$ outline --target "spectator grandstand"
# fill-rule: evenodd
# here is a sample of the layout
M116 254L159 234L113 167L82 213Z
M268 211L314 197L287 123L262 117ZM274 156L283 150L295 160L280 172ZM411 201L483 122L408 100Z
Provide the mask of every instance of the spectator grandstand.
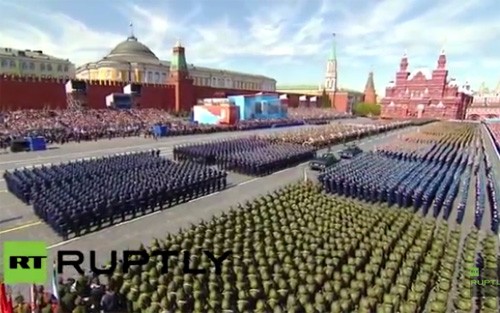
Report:
M242 121L235 125L202 125L191 123L186 119L173 116L166 111L155 109L109 110L111 109L97 110L92 109L83 111L59 110L27 110L0 112L0 148L7 148L11 139L29 136L43 136L49 144L57 143L62 144L71 141L79 142L107 138L138 136L153 136L152 127L156 124L168 125L169 131L169 136L205 133L211 133L219 131L231 131L286 126L302 125L310 119L314 125L319 120L323 123L334 119L348 117L343 114L339 114L334 111L320 109L307 113L301 109L291 111L290 118L283 120L258 120Z

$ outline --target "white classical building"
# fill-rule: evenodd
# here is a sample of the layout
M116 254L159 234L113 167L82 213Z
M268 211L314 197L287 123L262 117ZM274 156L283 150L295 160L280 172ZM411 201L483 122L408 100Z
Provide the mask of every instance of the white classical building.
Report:
M38 77L43 78L49 78L70 79L75 78L75 66L67 59L63 59L48 55L39 50L19 50L11 48L4 48L0 47L0 74Z
M169 75L170 61L160 60L147 46L142 43L132 34L124 41L118 44L110 53L100 60L84 64L76 69L76 77L80 79L124 81L161 84L165 84ZM189 67L189 72L194 81L195 85L202 86L260 91L276 91L276 80L272 78L260 75L256 75L220 69L198 66L191 64Z

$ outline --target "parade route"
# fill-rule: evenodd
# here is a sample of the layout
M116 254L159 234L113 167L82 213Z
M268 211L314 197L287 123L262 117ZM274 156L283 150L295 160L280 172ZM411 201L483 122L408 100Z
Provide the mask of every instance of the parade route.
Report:
M235 138L252 135L274 133L315 126L298 126L292 128L288 127L280 128L249 131L220 133L180 136L163 138L156 140L137 137L125 138L118 138L110 140L101 140L94 142L69 143L54 149L39 152L13 153L0 155L0 202L2 209L0 212L0 234L9 228L23 227L23 225L31 224L36 222L37 218L33 213L31 207L24 204L6 190L6 186L3 177L4 171L18 168L42 165L45 164L56 164L72 160L79 159L97 157L113 154L154 149L159 149L162 156L171 158L174 146L185 144L228 138ZM229 178L236 184L240 182L242 177L233 176Z
M202 142L232 138L239 138L254 135L261 135L298 130L306 128L317 127L312 125L243 131L169 137L156 140L150 138L146 139L140 137L120 138L109 140L101 140L94 142L69 143L53 149L38 152L12 153L0 155L0 202L2 209L0 213L0 235L7 229L19 227L37 222L37 218L33 213L31 207L24 204L6 190L5 182L2 176L5 170L48 164L56 164L72 160L97 157L113 154L154 149L159 149L162 155L171 159L174 146ZM230 174L228 178L231 184L235 185L248 180L246 176ZM371 123L371 119L348 119L336 121L333 123L353 123L364 124Z
M304 171L308 171L307 162L298 166L280 171L268 176L255 178L237 174L231 174L230 183L233 178L240 179L228 189L193 200L189 202L118 224L97 232L64 241L51 230L46 224L34 222L28 226L20 225L13 228L1 230L1 241L22 240L44 240L50 248L52 257L58 249L76 249L82 251L95 250L103 263L108 257L109 250L122 250L136 247L141 243L148 243L154 237L162 238L167 233L175 233L181 228L188 227L201 221L209 219L226 211L237 204L279 188L287 184L301 180L304 176ZM363 139L358 144L364 149L371 149L375 146L385 143L403 133L410 132L415 129L413 127ZM333 153L342 150L342 144L332 147ZM308 172L309 176L315 176L312 172ZM68 276L75 273L67 273Z
M287 184L303 180L305 176L309 178L316 178L316 173L309 170L306 162L297 166L279 171L271 175L260 177L250 177L245 175L230 173L228 177L229 185L227 189L195 199L185 203L117 224L99 231L64 241L49 228L46 224L35 219L30 206L24 206L23 214L31 214L32 219L22 223L15 217L20 215L19 208L12 211L11 220L4 224L0 223L0 245L3 241L22 240L39 240L47 243L49 250L49 259L51 263L58 250L76 250L81 251L85 254L92 250L96 252L98 264L104 264L110 257L109 252L113 250L120 251L137 248L141 243L148 244L155 238L162 238L168 233L174 233L197 224L203 220L209 220L229 210L246 201L280 188ZM375 136L364 138L356 143L365 151L387 143L403 134L416 131L419 127L411 127ZM143 149L160 148L162 156L170 157L175 143L164 141L153 142ZM495 169L500 168L500 159L496 158L494 148L485 131L485 152L491 156ZM466 228L471 226L473 218L473 209L468 208L466 220L462 226ZM21 202L8 193L4 192L0 196L1 201L10 196L13 205L19 206ZM58 158L58 162L70 159L72 154L68 152ZM175 142L181 140L186 143L200 139L177 138L171 138ZM332 146L331 152L337 153L343 149L343 145ZM73 276L77 273L70 269L64 273L65 277ZM24 286L15 286L20 292L25 293ZM88 269L88 263L83 266ZM0 258L0 265L4 262ZM468 205L473 204L472 199ZM117 149L116 146L109 149Z

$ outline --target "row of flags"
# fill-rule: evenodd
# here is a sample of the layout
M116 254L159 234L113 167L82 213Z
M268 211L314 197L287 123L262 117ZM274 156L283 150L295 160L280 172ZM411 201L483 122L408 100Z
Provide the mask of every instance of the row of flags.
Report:
M10 289L2 280L0 283L0 313L14 313L14 305ZM58 279L55 262L52 269L51 288L52 297L58 302L59 300L58 289ZM35 284L30 285L30 300L29 307L31 313L36 313L37 304L37 288Z
M7 294L7 289L6 285L2 282L0 285L0 312L3 313L13 313L13 312L12 298L10 294L11 293Z

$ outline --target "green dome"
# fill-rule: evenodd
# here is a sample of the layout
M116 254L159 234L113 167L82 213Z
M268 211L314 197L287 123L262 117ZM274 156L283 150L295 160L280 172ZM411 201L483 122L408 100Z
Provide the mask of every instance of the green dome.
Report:
M134 62L159 62L158 57L145 45L138 41L136 37L130 36L124 41L118 44L105 58L107 60L116 60Z

